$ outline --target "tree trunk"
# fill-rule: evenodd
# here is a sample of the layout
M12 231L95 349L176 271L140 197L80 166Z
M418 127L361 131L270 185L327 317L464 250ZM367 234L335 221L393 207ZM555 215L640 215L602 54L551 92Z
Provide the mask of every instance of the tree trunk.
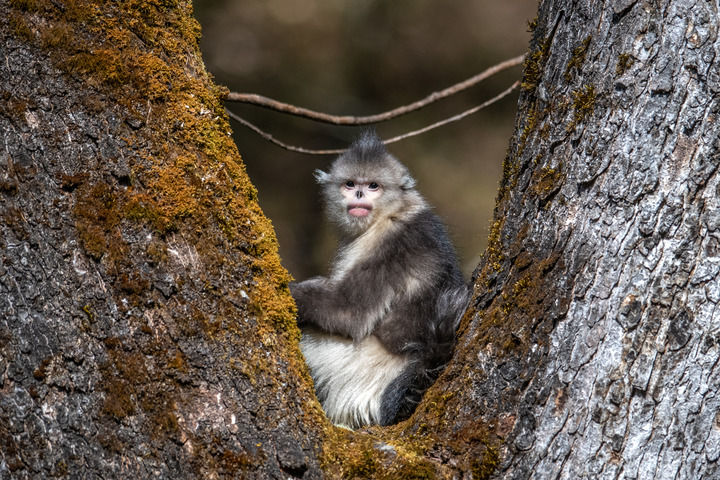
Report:
M197 44L199 33L189 2L0 1L0 127L2 146L0 153L0 392L0 478L183 478L320 476L317 456L323 435L322 421L297 344L298 337L286 271L280 267L272 228L262 213L231 138L220 95L204 70Z
M4 138L0 155L0 478L222 478L569 478L716 478L720 450L719 381L715 366L720 356L720 315L713 314L720 297L720 234L718 156L718 4L672 1L660 6L647 2L543 1L523 79L516 131L507 158L488 249L474 277L475 301L463 320L454 359L409 420L396 426L352 432L332 427L321 413L299 351L287 273L280 266L274 237L231 140L218 89L205 73L197 46L198 29L187 2L113 2L0 0L0 130Z
M719 129L718 3L679 0L666 2L627 1L617 2L547 0L541 3L525 73L516 130L505 167L490 246L476 282L476 312L463 331L459 351L447 374L454 377L447 391L459 391L444 417L458 427L479 419L491 428L500 443L497 478L604 478L681 479L720 478L717 461L720 454L720 378L716 367L720 356L720 318L716 306L720 298Z

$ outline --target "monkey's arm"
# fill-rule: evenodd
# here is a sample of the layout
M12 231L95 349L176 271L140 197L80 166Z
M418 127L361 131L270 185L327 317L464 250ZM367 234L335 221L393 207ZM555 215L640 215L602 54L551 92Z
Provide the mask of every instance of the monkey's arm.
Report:
M364 264L359 268L355 268L339 281L335 281L322 277L316 277L289 285L298 308L298 325L311 324L326 332L351 338L356 341L360 340L371 333L377 323L386 313L390 306L394 292L389 284L380 281L388 276L383 273L390 265L372 265Z
M323 299L329 292L328 278L318 276L299 282L291 282L289 288L298 308L297 322L301 325L308 322L312 312L320 308Z
M325 332L349 337L357 341L374 332L378 326L392 319L393 327L386 326L381 337L384 343L401 344L400 340L394 342L393 337L404 339L413 334L419 319L415 309L422 308L423 318L427 318L427 322L436 323L435 303L440 293L439 288L462 283L461 274L456 270L454 253L442 225L430 211L419 214L412 222L399 225L394 234L385 238L373 247L373 254L355 264L339 278L316 277L296 284L291 284L291 290L298 306L298 323L315 325Z
M299 325L312 324L327 332L355 338L351 332L340 319L345 316L343 312L344 302L338 300L337 286L327 278L319 276L300 282L294 282L290 284L291 293L295 300L298 310L297 321Z

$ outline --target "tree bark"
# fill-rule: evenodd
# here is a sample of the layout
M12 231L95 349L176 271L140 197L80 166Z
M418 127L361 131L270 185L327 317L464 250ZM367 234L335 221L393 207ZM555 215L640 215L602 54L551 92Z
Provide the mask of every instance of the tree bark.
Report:
M198 48L199 29L188 2L0 1L0 133L0 215L0 478L119 478L318 477L322 420L297 344L298 337L286 271L280 267L272 227L262 214L232 139L218 89L206 74Z
M720 316L718 312L720 259L718 209L720 147L718 121L720 77L717 3L686 1L565 2L550 0L541 3L524 78L516 129L506 163L490 245L476 283L476 312L463 331L460 348L447 374L464 378L466 389L455 388L457 400L447 408L446 420L460 427L478 419L491 426L500 443L496 478L580 478L683 479L720 478L720 409L718 368Z
M260 209L229 132L220 97L204 69L197 46L198 30L188 2L113 2L0 0L0 103L0 214L0 477L277 478L716 478L720 453L719 386L720 316L714 312L720 297L719 132L718 4L677 0L663 3L546 0L541 4L523 80L518 116L505 167L488 249L474 276L475 300L461 323L455 357L406 423L351 432L331 426L321 413L297 345L298 332L272 229Z

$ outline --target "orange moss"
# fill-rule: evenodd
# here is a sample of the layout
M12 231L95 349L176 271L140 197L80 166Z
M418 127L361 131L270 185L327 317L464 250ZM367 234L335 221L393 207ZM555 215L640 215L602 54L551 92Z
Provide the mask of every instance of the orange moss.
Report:
M241 260L250 264L255 276L249 294L254 301L267 339L281 331L285 336L274 341L285 343L297 338L293 303L286 288L290 278L280 264L273 228L256 205L257 193L247 176L231 136L221 99L228 91L212 84L201 62L198 48L199 26L193 17L190 2L167 0L100 2L85 0L11 0L10 16L16 35L49 52L57 67L95 87L99 94L86 102L91 111L103 112L103 101L120 102L140 128L124 139L130 148L138 149L143 158L131 165L130 186L117 187L111 180L70 174L62 179L62 187L75 196L74 211L78 236L85 251L104 266L121 293L140 298L150 295L151 286L129 256L133 247L119 232L141 230L146 226L160 237L181 229L194 239L208 269L218 268L228 262L223 249L239 247L248 252ZM226 306L214 316L198 311L185 321L186 332L211 336L224 335L223 326L233 326L236 307ZM152 266L168 262L167 250L162 240L154 240L145 249ZM108 381L106 387L113 392L134 382L128 381L129 371L121 371L117 382ZM108 405L107 411L117 418L130 410L126 401ZM179 357L172 357L170 364L180 368ZM302 365L298 351L295 363Z

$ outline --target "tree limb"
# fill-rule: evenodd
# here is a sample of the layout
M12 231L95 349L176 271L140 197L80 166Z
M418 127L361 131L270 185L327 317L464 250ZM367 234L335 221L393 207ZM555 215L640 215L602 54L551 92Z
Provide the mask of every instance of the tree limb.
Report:
M365 125L383 122L420 109L430 104L469 88L497 73L520 64L524 61L526 55L520 55L497 64L472 77L440 91L435 92L420 100L382 113L366 116L340 116L319 112L289 104L256 94L231 92L227 97L227 101L247 103L277 111L318 121L338 125Z
M396 136L384 141L386 145L394 143L404 139L419 135L426 132L447 124L458 121L500 100L508 95L519 86L519 81L516 81L508 88L499 94L483 103L454 116L442 120L417 130L412 131ZM284 149L300 153L312 155L326 155L339 154L343 153L346 149L326 149L316 150L290 145L282 142L245 119L232 112L226 108L226 112L228 116L255 132L270 142Z

